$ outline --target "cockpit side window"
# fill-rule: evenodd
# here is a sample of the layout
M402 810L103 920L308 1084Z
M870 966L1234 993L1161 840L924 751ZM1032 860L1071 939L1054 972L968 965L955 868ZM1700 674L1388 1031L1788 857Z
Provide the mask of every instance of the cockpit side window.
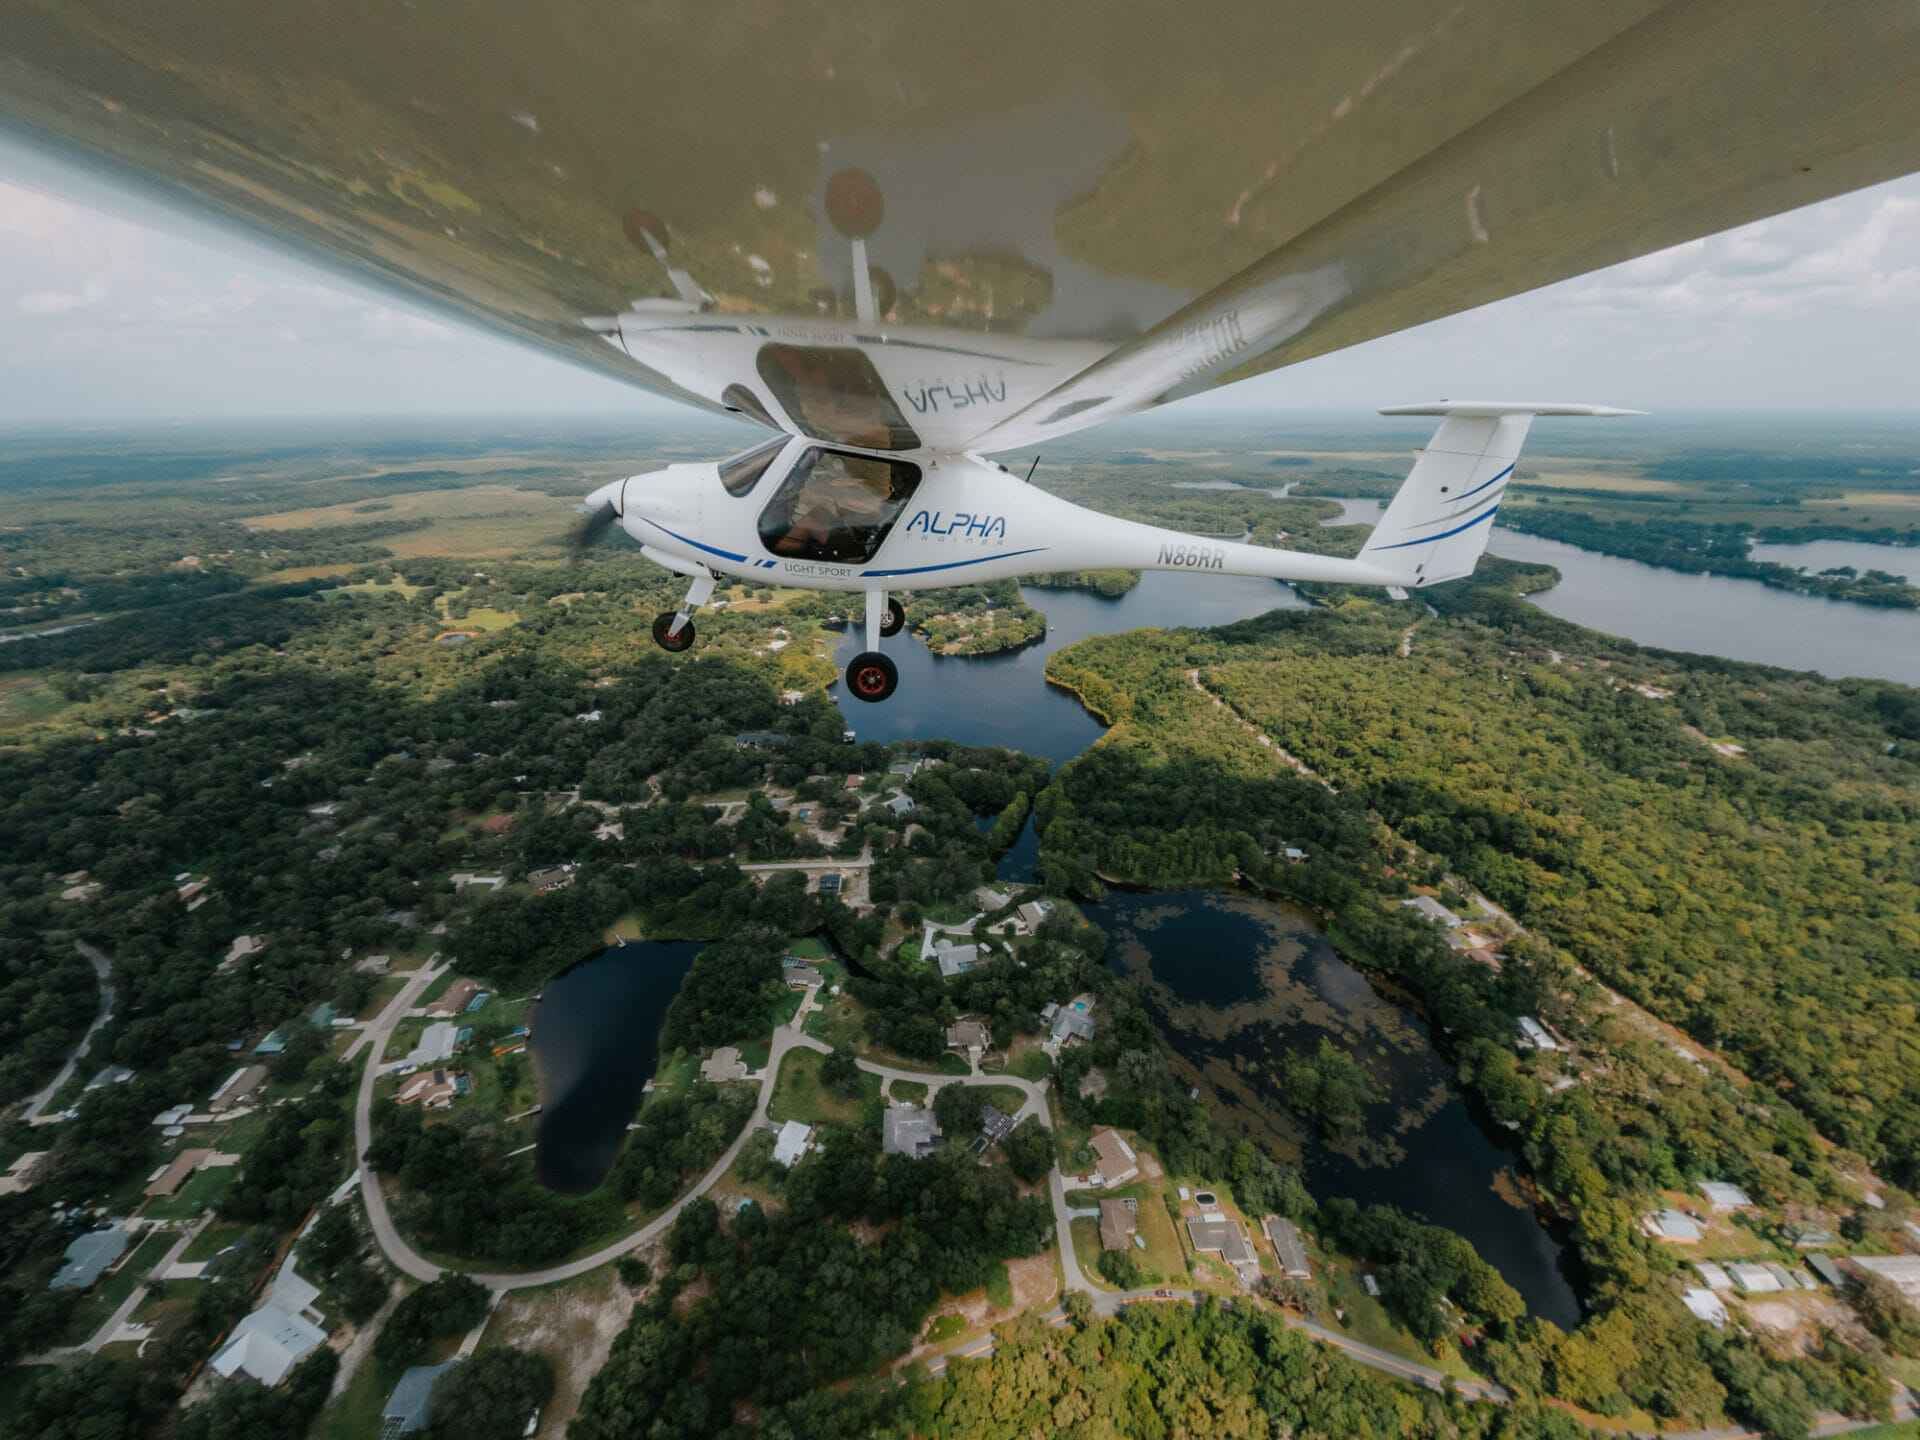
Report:
M847 564L865 564L873 558L917 488L921 477L920 467L908 462L815 448L803 453L760 515L757 529L768 552L791 558Z
M764 474L772 461L787 444L787 436L767 441L724 462L719 467L719 478L729 494L737 498L748 495Z
M856 347L798 346L771 342L758 351L757 368L761 378L801 432L817 440L889 451L905 451L920 448L921 440L901 413L871 359Z

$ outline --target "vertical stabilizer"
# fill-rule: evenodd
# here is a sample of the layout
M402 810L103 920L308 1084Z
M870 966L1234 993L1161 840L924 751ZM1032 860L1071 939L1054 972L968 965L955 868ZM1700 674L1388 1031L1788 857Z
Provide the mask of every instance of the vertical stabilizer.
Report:
M1641 413L1601 406L1502 402L1440 402L1436 404L1382 409L1386 415L1435 415L1445 417L1358 556L1359 560L1398 574L1408 589L1471 575L1484 548L1534 415L1616 416Z

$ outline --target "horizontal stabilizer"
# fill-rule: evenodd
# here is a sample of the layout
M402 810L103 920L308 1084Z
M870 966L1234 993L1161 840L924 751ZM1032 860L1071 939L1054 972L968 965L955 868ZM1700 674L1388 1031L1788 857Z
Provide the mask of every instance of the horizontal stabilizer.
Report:
M1610 417L1644 413L1605 406L1517 402L1443 401L1438 403L1384 408L1384 415L1433 415L1445 417L1357 559L1401 577L1401 584L1413 588L1471 575L1484 548L1534 415Z

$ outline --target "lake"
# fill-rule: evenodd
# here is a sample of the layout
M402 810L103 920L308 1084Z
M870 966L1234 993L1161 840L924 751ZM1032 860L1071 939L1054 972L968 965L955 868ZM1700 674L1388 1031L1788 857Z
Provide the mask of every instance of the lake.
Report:
M1451 1066L1434 1050L1424 1021L1377 992L1364 975L1341 959L1312 914L1231 891L1187 890L1112 894L1101 904L1083 907L1110 936L1109 965L1136 984L1183 1084L1205 1088L1222 1123L1298 1169L1314 1195L1390 1205L1465 1235L1525 1299L1530 1312L1571 1330L1581 1318L1569 1253L1538 1221L1525 1196L1510 1136L1472 1112L1452 1085ZM1314 1056L1326 1035L1363 1065L1382 1099L1366 1106L1362 1123L1340 1141L1326 1141L1286 1106L1282 1075L1288 1056Z
M659 1035L665 1014L703 942L636 942L610 948L546 984L533 1018L529 1043L543 1108L537 1124L534 1174L540 1183L561 1194L580 1195L592 1190L611 1169L659 1059Z

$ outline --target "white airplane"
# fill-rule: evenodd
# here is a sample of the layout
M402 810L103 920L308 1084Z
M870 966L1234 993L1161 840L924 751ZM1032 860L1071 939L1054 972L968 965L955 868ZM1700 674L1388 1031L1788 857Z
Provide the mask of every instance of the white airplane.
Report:
M355 0L307 0L291 33L280 9L218 0L148 5L0 0L0 129L114 183L209 214L434 308L684 403L760 421L780 437L731 461L635 477L592 496L595 524L620 523L694 586L658 632L671 648L692 643L690 615L719 574L865 593L870 638L849 690L881 699L896 683L877 640L899 617L890 590L1086 566L1199 570L1416 588L1471 571L1532 414L1610 413L1598 407L1441 403L1439 432L1359 557L1338 560L1158 531L1063 504L978 456L1030 450L1079 430L1920 168L1920 7L1909 0L1632 0L1549 7L1523 0L1278 0L1198 22L1185 6L1088 0L983 9L859 0L780 6L557 0L537 5L368 6Z
M1356 559L1347 559L1191 535L1102 514L1038 490L1001 465L964 451L874 451L787 435L768 440L719 464L682 464L612 482L589 495L587 535L617 522L653 562L692 579L681 609L657 616L652 633L659 646L677 654L695 643L692 613L709 601L720 576L865 595L866 646L847 666L847 693L865 702L885 701L898 686L897 668L878 643L903 628L904 610L892 592L1092 568L1227 574L1386 587L1400 599L1416 588L1470 575L1482 553L1532 419L1536 415L1620 416L1639 412L1594 405L1445 401L1384 409L1383 415L1440 415L1442 422Z

